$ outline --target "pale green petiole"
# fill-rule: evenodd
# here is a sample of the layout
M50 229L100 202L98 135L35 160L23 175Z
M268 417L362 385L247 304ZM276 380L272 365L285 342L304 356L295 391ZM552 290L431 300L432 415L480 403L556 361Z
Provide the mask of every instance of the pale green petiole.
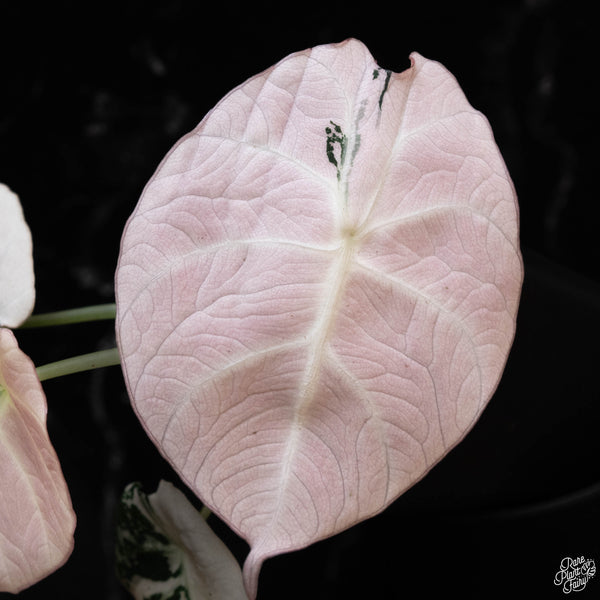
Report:
M40 366L36 370L40 381L88 370L120 364L120 357L117 347L112 349L99 351L70 358Z
M94 321L97 320L106 320L115 319L116 311L116 306L114 303L90 306L35 315L30 316L21 326L21 328L29 328L51 326Z
M30 316L21 326L21 328L34 328L87 322L101 320L114 320L116 315L116 307L115 303L109 303L34 315ZM40 366L36 370L40 381L83 371L120 364L120 357L117 348L113 348L82 355Z

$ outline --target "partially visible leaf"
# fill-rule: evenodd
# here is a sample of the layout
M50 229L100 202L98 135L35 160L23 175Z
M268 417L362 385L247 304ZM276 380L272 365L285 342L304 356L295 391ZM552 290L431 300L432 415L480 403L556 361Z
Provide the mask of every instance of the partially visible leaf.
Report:
M147 185L124 233L116 277L117 333L125 378L134 408L151 438L198 496L252 546L243 571L249 596L255 597L261 562L271 556L306 546L380 512L430 470L473 426L499 382L513 340L523 272L519 247L518 210L515 191L486 118L469 104L454 77L440 64L413 53L410 68L398 75L378 66L362 42L349 40L294 53L226 95L195 129L174 145Z
M8 187L0 183L0 326L17 327L30 315L33 309L35 298L34 276L32 252L32 242L29 227L25 221L19 199Z
M171 600L247 600L242 581L241 569L233 556L219 538L215 535L199 512L190 504L185 495L168 482L161 481L156 493L146 496L138 483L129 484L123 494L119 513L117 543L117 568L120 579L136 599Z
M73 533L76 521L67 487L55 452L49 439L46 427L46 399L32 362L18 347L14 334L8 329L0 328L0 590L16 593L37 582L61 566L71 554L74 543Z

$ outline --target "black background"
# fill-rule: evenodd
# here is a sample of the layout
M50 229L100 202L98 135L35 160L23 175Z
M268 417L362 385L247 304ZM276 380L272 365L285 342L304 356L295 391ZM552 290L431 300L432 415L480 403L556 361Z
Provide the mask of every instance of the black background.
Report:
M19 194L33 235L38 312L114 301L113 277L122 229L144 185L168 149L230 89L294 51L351 37L362 39L382 67L402 72L413 49L444 64L458 79L471 103L489 118L519 195L526 274L515 343L501 385L476 427L431 473L379 516L305 550L267 560L261 574L258 599L417 598L562 598L552 580L563 556L584 556L600 562L600 476L599 397L600 282L596 177L598 172L596 71L597 23L588 2L549 0L367 3L331 2L263 5L245 2L124 2L0 3L0 179ZM128 597L113 574L114 510L124 485L140 479L151 493L161 477L179 482L145 436L130 408L118 366L46 382L49 431L61 461L78 517L75 551L66 566L20 595L24 598L79 598L115 600ZM115 345L111 322L18 332L21 347L39 364ZM216 522L215 527L242 561L248 547ZM600 596L600 574L577 597Z

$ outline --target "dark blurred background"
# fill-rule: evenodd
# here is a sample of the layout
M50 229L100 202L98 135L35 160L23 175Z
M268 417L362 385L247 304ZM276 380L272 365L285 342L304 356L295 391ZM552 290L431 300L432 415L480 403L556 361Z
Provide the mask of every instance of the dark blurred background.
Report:
M305 550L268 560L261 574L258 599L425 598L559 598L565 594L552 583L562 557L583 555L600 563L600 393L598 389L600 322L600 245L598 241L597 143L597 23L591 2L550 0L365 3L264 3L110 0L102 2L0 2L0 179L19 194L33 235L37 293L36 313L111 301L121 231L149 177L172 144L199 122L207 111L230 89L294 51L351 37L361 38L384 69L405 70L411 50L442 62L458 79L471 103L489 118L519 195L526 275L515 343L501 384L478 424L462 443L427 476L378 517ZM67 564L53 575L21 594L22 598L94 599L127 599L114 574L114 511L124 485L138 479L152 493L161 477L180 483L145 436L130 408L118 366L46 382L49 431L61 461L78 517L75 551ZM22 347L38 365L114 345L112 322L17 332ZM214 526L242 561L248 547L215 520ZM578 597L600 597L599 574Z

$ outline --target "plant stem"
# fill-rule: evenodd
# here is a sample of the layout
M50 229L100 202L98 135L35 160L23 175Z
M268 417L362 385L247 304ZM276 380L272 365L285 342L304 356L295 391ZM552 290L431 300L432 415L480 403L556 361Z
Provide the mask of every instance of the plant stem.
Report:
M112 349L99 351L78 356L40 366L36 370L38 376L41 381L65 375L108 366L120 364L120 358L117 347Z
M40 314L30 316L21 326L21 328L32 328L86 322L98 320L105 320L114 319L116 314L116 305L113 303L107 304L97 305Z

